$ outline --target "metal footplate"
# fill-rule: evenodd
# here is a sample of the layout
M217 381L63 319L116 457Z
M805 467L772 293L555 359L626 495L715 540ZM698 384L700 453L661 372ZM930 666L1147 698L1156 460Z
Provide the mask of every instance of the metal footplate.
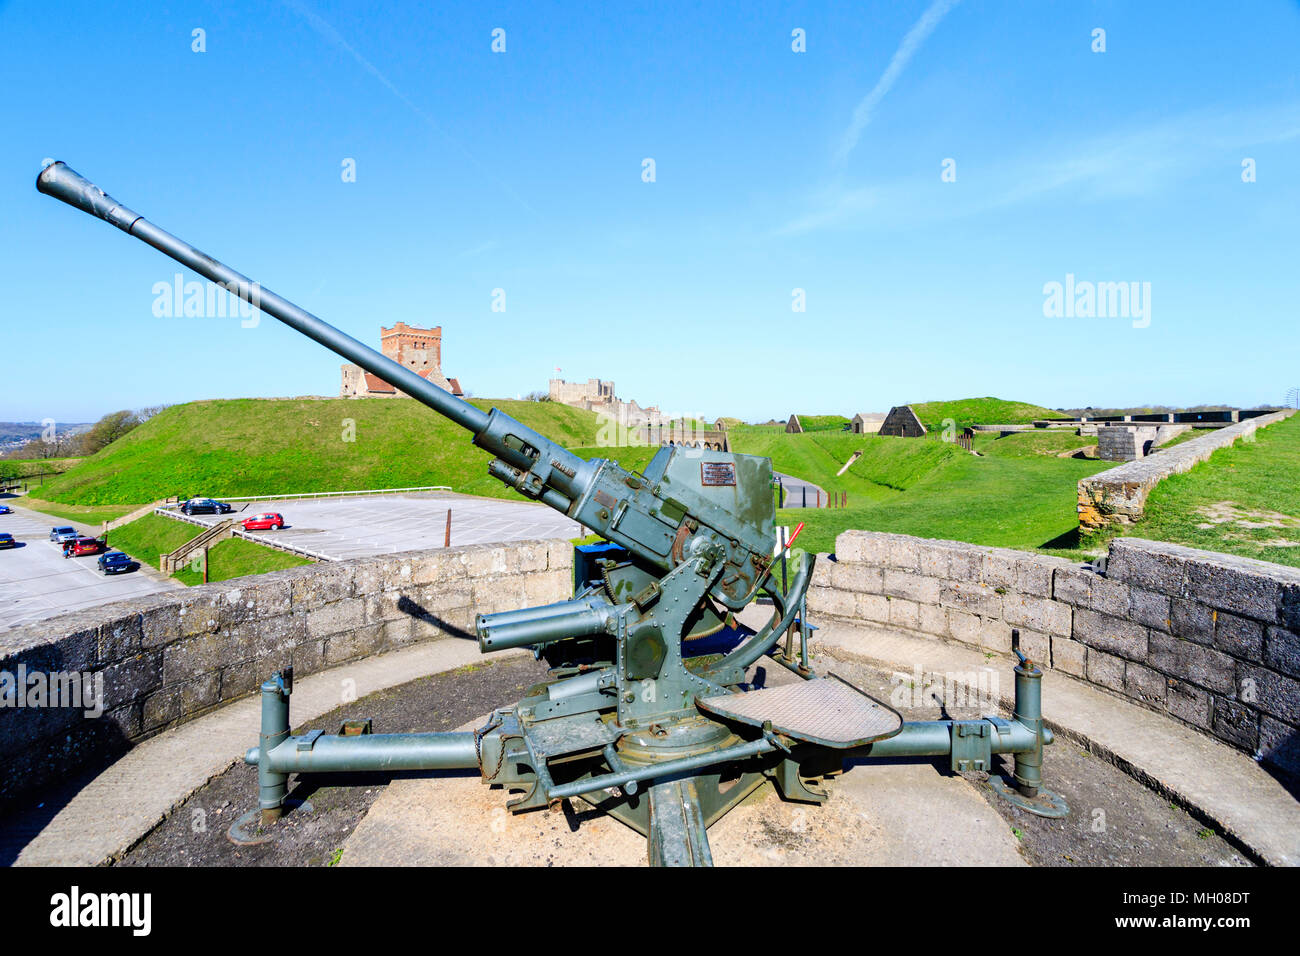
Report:
M901 715L893 709L869 696L853 685L832 674L824 677L752 691L697 699L698 707L714 716L758 727L770 722L773 730L799 740L836 749L848 749L862 746L899 734L903 721Z

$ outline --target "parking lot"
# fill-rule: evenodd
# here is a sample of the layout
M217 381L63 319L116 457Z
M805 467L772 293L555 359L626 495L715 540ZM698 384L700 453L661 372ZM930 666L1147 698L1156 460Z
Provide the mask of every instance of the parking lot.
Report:
M17 548L0 550L0 631L67 612L180 587L151 570L141 569L107 577L97 569L97 555L64 559L60 547L48 538L52 526L70 525L93 537L94 527L51 517L21 508L12 498L0 499L15 510L12 514L0 515L0 531L11 533L20 544Z
M281 530L250 532L255 536L336 560L444 546L448 509L451 513L451 543L452 547L537 538L574 538L588 533L576 522L544 505L441 493L413 494L230 503L237 509L231 516L195 515L193 519L212 525L229 516L241 520L263 512L279 512L288 523Z

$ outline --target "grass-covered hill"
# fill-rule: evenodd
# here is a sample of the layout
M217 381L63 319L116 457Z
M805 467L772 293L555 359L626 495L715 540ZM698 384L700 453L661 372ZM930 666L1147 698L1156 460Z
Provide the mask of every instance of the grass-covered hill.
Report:
M1035 420L1068 417L1051 409L1031 404L1004 400L992 397L944 401L910 403L913 409L923 424L929 429L941 428L945 420L952 419L958 429L977 424L1026 424Z
M850 423L850 419L839 415L804 415L800 414L798 419L805 432L840 431Z
M472 446L466 433L414 401L386 399L247 399L198 402L171 407L40 489L46 511L92 520L115 517L134 506L174 494L232 496L434 485L447 485L459 492L513 498L514 493L486 474L488 455ZM781 428L735 427L730 434L734 451L771 457L776 470L803 478L832 492L848 493L849 509L802 513L796 520L809 519L809 546L830 551L836 533L846 527L877 528L1023 547L1039 546L1073 526L1073 482L1098 466L1058 459L1046 447L1022 450L1033 461L981 460L945 442L852 434L837 427L845 420L826 416L830 429L786 436ZM480 408L497 407L585 458L608 457L631 469L643 469L655 448L609 446L596 414L551 402L475 401ZM977 399L967 403L945 403L944 415L959 415L958 406L982 406L1002 415L1011 403ZM1043 411L1031 406L1014 406L1030 418ZM836 474L855 452L862 452L843 475Z
M848 493L851 504L883 500L914 485L923 477L947 466L967 453L948 443L827 431L790 435L757 430L745 430L731 433L732 451L772 458L774 470L801 478L830 491ZM836 474L858 450L863 454L841 475Z
M233 496L448 484L459 492L505 496L512 493L486 473L489 455L471 446L468 433L415 401L396 399L241 399L195 402L169 407L102 451L45 484L39 497L50 502L83 505L139 504L174 494ZM572 448L592 447L598 443L598 419L594 413L551 402L474 401L480 409L495 406L548 437Z

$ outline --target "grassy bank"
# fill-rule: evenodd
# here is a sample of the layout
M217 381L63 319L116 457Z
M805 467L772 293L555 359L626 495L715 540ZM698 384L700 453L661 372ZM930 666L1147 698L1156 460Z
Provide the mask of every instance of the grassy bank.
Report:
M208 579L210 583L314 563L300 556L276 550L246 539L230 538L211 547L208 552ZM173 577L190 587L202 583L202 571L194 571L187 567L178 571Z
M1041 406L989 397L945 401L912 403L911 407L923 424L929 429L941 429L946 420L952 419L958 429L977 424L1026 424L1035 420L1069 417L1063 414Z
M202 532L199 526L154 514L150 514L109 532L110 548L125 552L142 564L157 569L161 555L175 550ZM246 575L255 574L311 563L307 559L240 538L232 538L210 547L208 555L209 583ZM186 567L174 574L175 579L187 585L202 584L202 574Z
M230 496L434 485L448 485L460 492L504 497L513 494L485 473L490 456L470 445L468 433L416 402L396 399L248 399L198 402L170 407L104 450L46 483L40 497L53 504L120 505L157 500L172 494ZM565 446L593 446L599 442L596 414L555 403L501 401L474 403L485 409L493 405Z
M12 501L16 504L64 520L95 526L99 526L103 522L112 521L124 516L142 505L138 504L114 505L82 505L53 502L28 495Z
M1254 441L1240 440L1232 446L1215 452L1210 459L1184 473L1163 480L1148 496L1144 518L1127 534L1300 567L1300 414L1256 431Z
M856 529L882 531L1080 557L1075 510L1077 479L1109 467L1110 463L1055 457L979 457L963 453L961 457L919 478L911 487L856 508L851 494L849 509L785 509L778 514L779 523L793 525L804 520L806 527L799 543L811 551L834 551L834 539L843 530Z

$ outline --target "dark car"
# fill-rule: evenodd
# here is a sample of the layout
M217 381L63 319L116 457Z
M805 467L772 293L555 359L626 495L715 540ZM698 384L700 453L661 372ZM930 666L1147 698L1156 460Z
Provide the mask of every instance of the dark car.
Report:
M120 573L134 570L138 565L131 557L120 551L109 551L99 557L98 562L99 569L106 574Z
M74 540L82 535L76 529L70 526L61 526L52 528L49 536L49 540L60 544Z
M5 505L0 505L0 515L8 514L12 514L12 509Z
M194 498L186 501L180 509L185 515L204 514L226 514L233 511L233 506L208 498Z
M7 533L0 533L0 548L12 548L17 546L17 543L11 534Z

